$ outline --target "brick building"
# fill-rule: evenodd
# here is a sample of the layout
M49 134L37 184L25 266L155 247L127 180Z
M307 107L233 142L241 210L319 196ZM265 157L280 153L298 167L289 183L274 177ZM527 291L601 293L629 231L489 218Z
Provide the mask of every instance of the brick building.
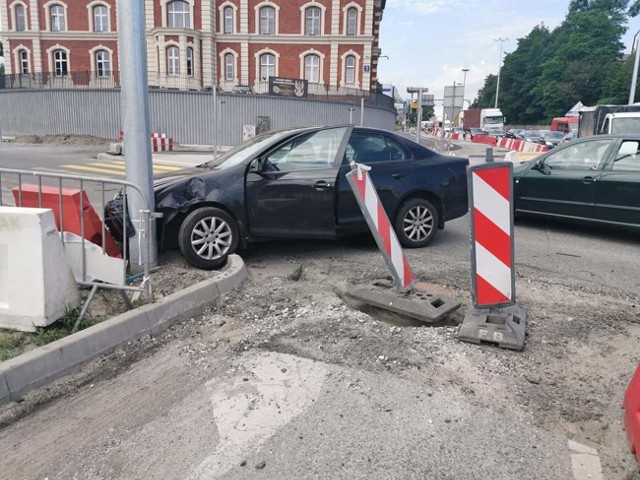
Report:
M378 44L380 23L386 0L144 0L149 84L161 87L196 88L211 86L213 79L225 91L238 84L251 86L256 92L266 92L269 76L308 79L310 92L362 90L375 89L378 58L381 52ZM117 0L0 0L1 35L5 49L5 72L26 81L37 76L53 87L58 82L76 85L96 86L117 83L119 43L117 32Z

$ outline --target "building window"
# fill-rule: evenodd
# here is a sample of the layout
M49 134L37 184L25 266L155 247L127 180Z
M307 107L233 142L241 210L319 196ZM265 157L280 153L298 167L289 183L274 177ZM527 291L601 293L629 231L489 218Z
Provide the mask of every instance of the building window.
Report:
M68 65L68 56L66 51L62 50L54 50L53 54L54 72L55 76L66 76L69 70Z
M310 82L315 83L319 83L319 78L320 60L317 55L307 55L304 60L305 69L305 73L304 78Z
M172 46L167 49L167 71L169 76L177 76L180 74L179 59L179 51L178 47Z
M19 4L14 7L15 21L15 31L26 31L26 20L25 9L23 5Z
M224 33L228 34L232 34L234 31L234 12L232 7L224 7Z
M23 74L28 74L29 72L29 60L28 53L26 50L22 49L18 52L18 56L20 64L20 73Z
M275 76L275 56L271 54L263 54L260 58L260 76L263 81L267 80L270 77Z
M57 32L61 32L65 31L65 14L64 7L60 5L53 5L50 9L51 31Z
M193 76L193 49L192 47L188 47L186 51L186 72L187 76Z
M108 12L107 7L101 5L93 8L94 32L108 32Z
M235 58L233 54L227 53L224 58L225 60L225 81L233 81L235 72Z
M259 33L263 35L275 35L275 9L272 7L261 7L260 10L260 18Z
M321 17L321 12L320 8L316 7L311 7L306 9L305 14L305 35L320 35Z
M100 50L95 53L95 57L96 73L97 77L111 77L110 62L110 57L109 52L104 50Z
M351 85L355 83L355 74L356 60L353 55L348 55L345 60L345 83Z
M176 0L168 3L167 18L167 23L168 27L177 28L190 28L190 7L187 2L180 0Z
M357 19L358 13L356 7L350 7L347 11L347 28L346 35L355 36L357 32Z

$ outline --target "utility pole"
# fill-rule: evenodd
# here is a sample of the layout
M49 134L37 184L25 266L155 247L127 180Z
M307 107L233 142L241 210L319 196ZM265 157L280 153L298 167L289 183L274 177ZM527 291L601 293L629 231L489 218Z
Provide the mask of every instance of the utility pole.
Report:
M217 75L214 67L212 83L213 111L213 119L212 123L213 133L213 159L215 160L217 157L217 136L218 124L217 120L218 116L217 113L218 109L217 90Z
M420 143L421 122L422 114L422 91L423 91L422 87L420 87L418 93L418 105L416 121L416 143Z
M146 199L141 198L133 189L129 189L127 201L130 216L136 231L135 235L128 244L131 269L137 273L143 270L142 260L146 258L151 268L157 264L157 240L155 232L155 221L150 220L146 234L149 238L141 238L142 231L147 228L139 212L148 209L153 212L155 208L152 178L152 157L150 139L147 63L145 36L144 2L137 0L121 0L119 7L118 24L118 38L121 45L127 45L120 52L122 126L125 135L124 139L126 160L125 164L126 180L138 186Z
M629 97L629 106L635 102L635 95L637 82L638 72L638 67L640 56L640 44L636 44L636 40L640 31L635 34L632 45L632 52L635 45L635 59L633 72L632 76L632 80Z
M495 107L496 108L498 108L499 89L500 85L500 80L502 60L503 44L504 42L509 40L509 38L504 38L500 37L500 38L493 40L499 42L500 42L500 48L499 61L498 68L499 66L498 73L496 90Z

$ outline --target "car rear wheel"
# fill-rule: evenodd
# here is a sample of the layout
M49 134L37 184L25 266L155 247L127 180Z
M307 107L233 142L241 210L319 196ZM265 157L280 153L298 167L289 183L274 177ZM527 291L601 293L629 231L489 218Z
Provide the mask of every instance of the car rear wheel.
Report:
M422 198L412 198L403 203L397 213L394 224L394 228L400 242L404 247L411 248L418 248L426 246L433 238L437 233L439 222L438 212L435 206L427 200Z
M181 252L188 262L199 268L209 270L221 267L226 263L228 255L234 253L238 244L238 229L232 217L224 211L214 207L204 207L193 211L184 220L179 230L178 241Z

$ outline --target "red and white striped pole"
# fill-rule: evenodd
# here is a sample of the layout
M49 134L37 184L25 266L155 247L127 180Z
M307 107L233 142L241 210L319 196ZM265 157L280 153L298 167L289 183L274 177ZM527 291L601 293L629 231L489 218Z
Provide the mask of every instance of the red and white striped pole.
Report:
M351 163L352 171L345 175L352 189L369 227L394 279L396 288L402 292L409 292L414 288L415 278L385 211L381 203L368 172L372 168L361 164Z
M473 300L475 308L487 308L515 305L514 235L514 229L512 199L512 164L505 162L475 165L468 169L468 178L472 231L472 268Z

